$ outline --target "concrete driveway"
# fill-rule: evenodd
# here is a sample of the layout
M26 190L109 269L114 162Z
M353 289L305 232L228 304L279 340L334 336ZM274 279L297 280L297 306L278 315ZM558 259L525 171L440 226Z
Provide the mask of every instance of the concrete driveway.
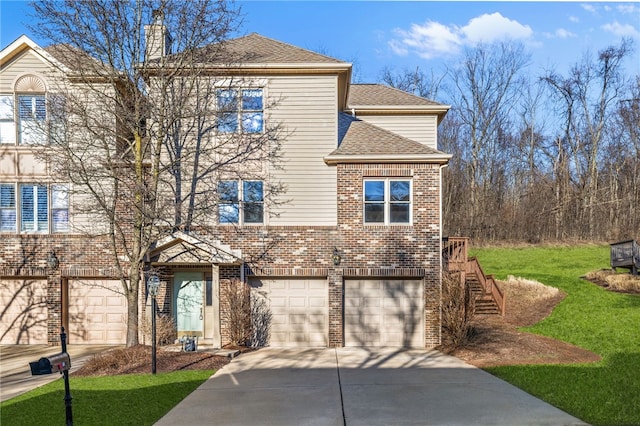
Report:
M368 425L586 425L582 421L473 366L435 351L349 348L327 349L282 349L266 348L236 358L203 384L156 424L171 426L178 424L203 425L219 424L230 425Z
M0 401L7 400L62 377L60 373L38 376L32 376L30 371L29 362L36 361L43 357L61 352L61 346L51 347L44 345L0 345ZM72 371L80 368L87 359L97 353L117 347L112 345L68 345L67 350L70 356Z

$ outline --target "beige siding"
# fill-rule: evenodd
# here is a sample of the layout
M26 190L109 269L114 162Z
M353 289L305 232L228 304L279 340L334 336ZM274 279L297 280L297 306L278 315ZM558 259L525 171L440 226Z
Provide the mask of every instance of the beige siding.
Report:
M50 83L52 68L44 62L42 58L30 49L13 59L0 70L0 93L11 93L13 90L13 85L16 79L25 74L29 73L39 75L44 78L47 83ZM48 85L47 89L54 89Z
M337 78L333 76L308 76L306 77L283 77L270 79L268 87L268 97L277 104L271 111L270 119L286 124L284 132L287 136L282 142L283 170L271 170L271 178L285 185L286 193L281 196L279 201L286 202L275 210L280 216L271 215L268 223L272 225L335 225L337 220L336 197L336 170L324 163L323 158L336 148L337 140Z
M402 136L424 144L432 148L437 149L437 115L423 116L391 116L377 115L373 116L359 115L358 118L377 126L398 134Z

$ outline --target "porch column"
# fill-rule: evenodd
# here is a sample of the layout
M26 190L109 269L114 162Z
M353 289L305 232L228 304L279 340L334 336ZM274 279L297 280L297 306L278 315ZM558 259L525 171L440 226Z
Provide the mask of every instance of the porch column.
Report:
M213 318L212 325L213 341L212 343L214 348L221 348L221 328L220 305L220 294L219 271L219 264L212 264L212 300Z

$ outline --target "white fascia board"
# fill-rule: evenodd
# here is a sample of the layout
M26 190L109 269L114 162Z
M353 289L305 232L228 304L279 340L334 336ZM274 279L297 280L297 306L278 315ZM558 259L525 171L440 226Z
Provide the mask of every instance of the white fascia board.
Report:
M0 52L0 66L4 64L15 52L23 46L27 46L40 56L44 61L48 61L50 64L66 73L70 72L69 68L64 65L38 45L26 35L22 35Z

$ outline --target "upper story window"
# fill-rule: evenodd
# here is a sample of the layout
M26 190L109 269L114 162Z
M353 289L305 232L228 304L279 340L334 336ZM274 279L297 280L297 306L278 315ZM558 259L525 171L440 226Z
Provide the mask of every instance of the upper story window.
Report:
M0 188L0 232L15 232L19 229L23 233L56 233L69 231L69 206L68 187L64 185L17 184L9 184L1 183Z
M368 224L408 224L412 222L411 203L412 198L411 185L411 181L404 179L365 179L364 184L364 222Z
M262 224L264 220L264 190L262 181L246 181L227 180L219 182L218 186L219 200L219 223L224 224Z
M13 144L24 145L47 144L52 136L63 138L64 105L62 98L45 94L46 87L42 79L33 75L26 75L17 80L14 88L15 92L10 94L0 94L0 144Z
M218 132L223 133L234 133L238 132L249 133L260 133L263 131L264 123L263 89L218 89L217 94L218 126Z

